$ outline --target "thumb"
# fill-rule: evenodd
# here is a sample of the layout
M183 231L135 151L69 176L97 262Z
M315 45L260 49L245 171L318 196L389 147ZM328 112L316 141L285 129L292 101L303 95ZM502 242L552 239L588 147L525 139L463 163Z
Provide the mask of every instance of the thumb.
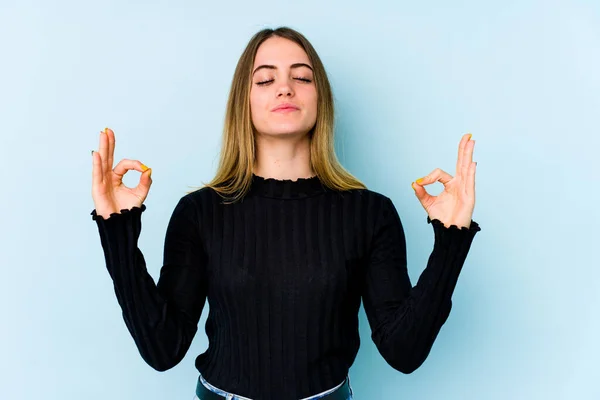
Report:
M423 206L433 197L429 194L428 194L425 188L419 184L415 182L414 181L411 185L415 192L415 194L418 199Z
M146 193L147 194L149 190L152 183L152 177L151 179L152 170L153 169L149 168L141 174L139 183L137 188Z

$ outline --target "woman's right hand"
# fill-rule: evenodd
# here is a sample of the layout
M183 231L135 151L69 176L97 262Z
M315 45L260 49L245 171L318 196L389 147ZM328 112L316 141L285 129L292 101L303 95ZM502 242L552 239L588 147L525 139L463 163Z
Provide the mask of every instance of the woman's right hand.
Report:
M150 169L137 160L122 159L113 169L113 160L115 144L114 132L107 127L104 131L100 132L99 152L93 151L93 165L92 196L97 214L107 219L113 213L119 213L123 209L131 209L135 207L141 207L147 196L152 182ZM142 172L138 185L134 188L129 188L123 184L122 179L129 169Z

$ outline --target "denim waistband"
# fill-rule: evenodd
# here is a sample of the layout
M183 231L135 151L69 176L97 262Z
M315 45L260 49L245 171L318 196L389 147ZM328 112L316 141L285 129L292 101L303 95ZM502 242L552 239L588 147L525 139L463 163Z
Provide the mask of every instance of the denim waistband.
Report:
M219 399L236 400L252 400L252 399L233 393L224 390L216 387L205 380L203 376L200 373L198 380L196 391L197 398L201 400L215 400ZM351 400L353 392L349 381L349 377L347 376L344 381L332 388L320 393L299 400L316 400L320 399L327 400Z

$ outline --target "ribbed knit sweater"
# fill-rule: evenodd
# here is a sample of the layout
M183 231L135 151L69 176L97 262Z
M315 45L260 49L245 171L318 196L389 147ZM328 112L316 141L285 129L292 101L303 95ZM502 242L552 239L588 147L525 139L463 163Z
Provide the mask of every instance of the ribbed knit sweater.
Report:
M365 189L341 192L326 188L317 177L295 180L278 180L254 175L250 192L240 202L228 204L212 189L206 187L181 197L173 211L166 232L163 263L157 284L147 271L144 257L138 246L144 205L112 214L106 219L92 211L92 218L97 223L106 263L125 322L143 359L155 370L164 371L177 365L186 354L195 335L206 299L210 305L205 329L209 342L208 350L196 357L195 366L207 381L218 388L254 399L267 400L288 400L304 398L329 389L343 382L359 350L358 312L362 300L376 348L391 367L404 373L411 373L423 363L451 309L451 297L479 224L473 221L470 227L445 226L437 219L427 221L433 227L434 245L426 267L413 288L408 276L404 230L396 208L387 196Z

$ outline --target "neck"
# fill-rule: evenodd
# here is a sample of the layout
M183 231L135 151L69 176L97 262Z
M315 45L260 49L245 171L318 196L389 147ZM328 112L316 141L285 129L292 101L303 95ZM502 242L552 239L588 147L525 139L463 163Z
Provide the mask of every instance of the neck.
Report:
M310 156L310 137L306 134L299 139L291 136L287 137L275 137L256 133L256 160L254 168L254 174L261 177L283 180L296 180L300 178L309 178L315 176L315 173L311 167Z

